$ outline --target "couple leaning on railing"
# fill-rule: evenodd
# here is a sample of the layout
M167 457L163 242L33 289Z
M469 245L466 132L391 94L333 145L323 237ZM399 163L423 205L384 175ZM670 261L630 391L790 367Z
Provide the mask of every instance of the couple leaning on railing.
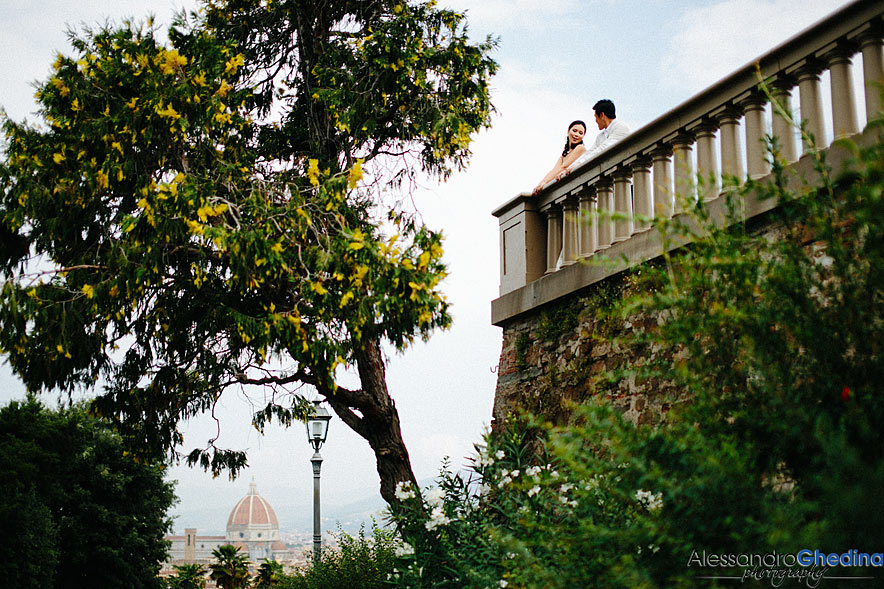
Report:
M629 134L630 130L625 124L616 119L615 104L610 100L604 99L597 102L593 107L595 121L600 131L591 147L587 149L583 141L586 130L586 124L581 120L575 120L569 126L564 149L553 167L544 177L533 190L534 195L540 193L546 184L562 178L581 165L611 145Z

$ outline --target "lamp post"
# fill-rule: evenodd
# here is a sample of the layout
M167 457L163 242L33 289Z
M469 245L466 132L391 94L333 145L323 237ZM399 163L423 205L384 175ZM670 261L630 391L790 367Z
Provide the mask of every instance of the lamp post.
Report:
M318 565L320 559L321 543L320 502L320 472L322 460L319 450L326 439L331 416L318 400L314 402L314 415L308 418L306 422L308 441L313 447L315 452L311 459L313 469L314 487L314 514L313 537L314 551L313 556L314 566Z

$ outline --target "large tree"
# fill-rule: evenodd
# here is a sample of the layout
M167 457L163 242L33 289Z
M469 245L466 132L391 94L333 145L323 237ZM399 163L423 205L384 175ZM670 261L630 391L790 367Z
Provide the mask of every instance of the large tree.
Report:
M164 480L162 467L137 462L125 452L121 439L106 422L91 416L80 406L60 411L49 410L32 398L23 402L13 402L0 410L0 512L5 533L0 536L0 557L3 563L3 586L8 587L163 587L157 576L161 563L166 557L166 543L163 537L172 522L165 515L175 498L172 485Z
M384 341L399 349L452 321L437 285L445 274L439 233L427 229L398 204L418 171L444 176L468 160L470 135L490 122L489 79L497 66L488 56L493 44L469 41L463 15L426 3L379 1L332 2L234 0L207 3L202 17L178 20L164 46L151 27L124 26L87 32L73 39L78 56L58 56L53 75L37 92L46 128L6 120L7 154L0 168L0 226L6 246L0 253L0 348L31 390L102 386L93 410L114 420L136 456L182 458L179 421L211 409L231 387L263 397L253 420L260 429L272 417L285 423L307 415L306 391L317 390L346 424L368 441L376 454L383 498L394 503L396 482L414 480L385 376ZM245 466L245 454L210 444L187 453L187 460L218 472ZM345 369L358 376L358 387L342 387L338 380Z

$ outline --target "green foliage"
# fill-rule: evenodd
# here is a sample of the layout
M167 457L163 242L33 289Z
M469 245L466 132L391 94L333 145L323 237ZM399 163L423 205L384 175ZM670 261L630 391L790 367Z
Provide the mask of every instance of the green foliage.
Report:
M511 470L514 460L508 453L494 466L508 478L489 473L501 485L500 498L490 498L493 503L505 503L517 515L494 526L509 557L504 562L503 579L516 587L671 587L692 583L690 571L685 566L693 546L715 553L753 552L760 548L757 518L763 518L764 505L759 500L760 476L748 476L747 462L734 447L708 441L691 426L660 430L633 426L607 406L586 406L578 412L573 426L548 429L545 439L549 462Z
M377 424L372 416L389 414L365 405L389 403L381 366L370 354L384 339L400 349L452 321L438 284L445 275L440 234L421 225L378 193L395 188L420 165L439 176L466 163L470 135L490 122L488 80L497 67L488 55L494 44L469 42L463 15L418 2L340 2L321 7L297 1L212 0L190 21L182 17L169 29L169 45L161 44L152 25L108 27L73 37L76 56L59 56L37 95L46 127L3 120L7 144L0 168L0 230L9 247L0 260L0 350L31 391L88 388L101 381L105 390L92 402L93 411L115 421L131 451L141 458L182 457L179 422L211 409L228 388L258 387L264 394L253 420L258 430L274 417L285 424L306 417L305 384L327 397L361 436L391 436L392 419ZM234 474L246 464L244 452L215 448L213 441L186 454L189 463ZM356 392L337 386L338 370L358 364L371 378ZM405 459L388 471L412 479Z
M516 356L516 365L519 370L523 370L528 367L527 358L527 353L530 348L531 342L529 336L525 331L519 334L514 345Z
M585 300L585 307L582 313L594 319L594 327L592 335L594 339L610 339L614 337L622 325L622 320L617 312L622 301L629 298L637 280L644 279L645 288L649 288L650 279L642 270L649 267L653 267L654 262L647 262L641 266L631 269L620 276L613 276L595 285Z
M336 535L338 545L334 548L327 548L322 551L319 563L285 578L279 585L280 589L335 589L345 587L355 589L374 589L388 586L387 579L392 572L397 550L401 550L401 544L392 530L380 528L373 523L371 537L366 539L364 525L356 536L352 536L340 530Z
M845 172L835 177L820 154L816 168L819 182L797 193L788 188L788 170L776 165L773 181L768 186L750 182L746 189L777 200L781 205L772 220L783 228L772 241L737 224L726 230L709 229L701 247L693 248L669 264L667 286L650 294L639 304L670 311L671 318L649 337L683 351L676 366L655 366L657 374L673 378L696 399L679 419L694 424L704 439L723 448L735 448L746 464L741 476L757 482L753 496L768 503L778 489L789 488L788 501L773 502L759 529L758 546L792 551L803 545L821 546L833 552L847 546L878 546L882 536L870 526L878 510L867 511L870 491L881 484L882 430L884 411L876 391L884 370L881 358L882 326L882 278L876 270L884 266L884 209L882 205L884 146L880 142L863 149L844 141L841 146L854 154ZM727 477L728 484L738 484L736 478ZM765 522L777 521L776 529Z
M453 473L446 461L441 470L436 487L423 490L420 495L405 484L398 490L404 502L391 511L391 517L397 523L405 543L391 580L399 587L498 587L509 555L501 540L498 526L503 526L517 516L518 508L511 495L500 492L511 480L516 466L525 467L533 456L530 436L513 428L496 440L500 447L489 446L481 449L470 474ZM512 458L512 462L500 462L505 453L502 447L506 447L506 454Z
M248 565L248 556L239 552L240 548L226 543L214 549L211 554L215 560L209 564L209 577L214 580L221 589L243 589L249 586L250 575Z
M208 572L203 565L196 563L189 563L191 564L174 565L175 575L168 577L166 581L168 589L204 589L206 585L206 576Z
M163 537L171 525L165 514L175 499L172 484L163 481L163 468L138 462L125 452L123 444L107 423L91 416L80 406L58 411L47 409L33 399L22 402L13 402L0 409L0 512L6 533L0 539L0 553L3 559L4 587L119 587L150 588L163 586L157 577L160 562L165 560L167 547Z
M246 58L242 75L255 86L257 105L262 113L278 107L284 113L279 125L263 129L262 140L275 156L309 152L320 158L320 166L339 167L343 159L348 167L360 158L367 162L382 157L393 173L387 180L398 182L414 175L414 167L401 164L403 154L431 173L446 175L467 162L471 132L488 125L491 110L488 82L498 66L488 55L495 43L489 39L479 45L468 41L464 14L438 8L434 2L390 0L373 1L347 0L312 9L295 0L267 3L254 0L208 2L207 25L218 37L235 42Z
M262 588L275 587L280 585L282 581L284 572L283 565L277 561L265 559L259 566L254 582L255 589Z
M664 231L689 232L698 242L633 276L628 294L608 311L618 323L635 314L664 317L662 324L645 321L627 333L610 335L622 346L656 350L646 366L618 370L611 379L632 375L649 390L661 382L690 394L691 402L674 406L665 424L655 428L633 425L599 399L574 409L570 423L555 428L542 418L511 419L508 428L485 441L468 476L443 471L439 483L442 495L426 491L393 513L413 551L397 563L399 587L667 587L720 586L732 582L699 578L705 575L743 575L744 568L706 568L687 564L695 551L711 554L796 554L801 548L839 554L851 549L875 553L884 540L879 501L884 478L884 412L877 390L884 374L881 345L884 340L884 141L864 148L843 141L852 158L843 174L833 175L820 154L817 164L819 183L792 190L788 167L776 165L771 183L748 182L741 193L776 199L780 206L760 225L741 222L739 202L732 193L727 223L712 219L700 202L690 223L662 223ZM830 568L829 575L878 575L878 569Z
M549 342L555 342L564 333L576 327L579 321L580 309L573 305L563 304L542 312L538 320L537 334L538 340Z

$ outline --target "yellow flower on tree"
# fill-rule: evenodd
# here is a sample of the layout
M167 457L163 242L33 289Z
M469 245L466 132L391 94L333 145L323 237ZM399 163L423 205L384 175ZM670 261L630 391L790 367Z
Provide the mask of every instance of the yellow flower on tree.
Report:
M310 159L308 165L307 176L312 186L319 186L319 174L318 159Z
M361 164L362 164L362 160L360 158L353 166L350 171L348 175L348 188L351 190L356 187L358 182L362 179L363 175Z
M225 65L225 73L234 73L238 68L244 64L244 56L241 54L239 54L229 60Z
M187 58L179 54L178 51L173 49L173 50L161 52L154 61L160 66L161 73L165 74L172 74L188 63Z
M353 235L353 239L349 245L349 249L356 251L361 249L365 246L364 239L364 235L361 230L357 229Z
M162 104L158 105L155 110L158 115L175 120L180 119L181 115L170 105L165 108L161 108Z

